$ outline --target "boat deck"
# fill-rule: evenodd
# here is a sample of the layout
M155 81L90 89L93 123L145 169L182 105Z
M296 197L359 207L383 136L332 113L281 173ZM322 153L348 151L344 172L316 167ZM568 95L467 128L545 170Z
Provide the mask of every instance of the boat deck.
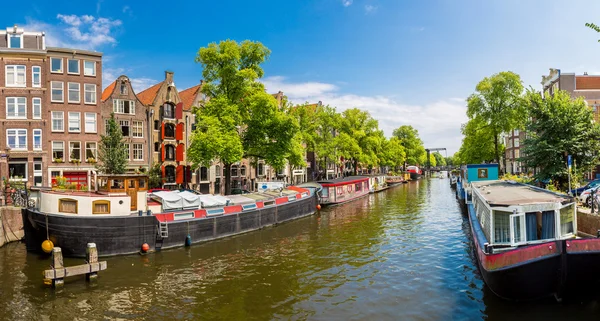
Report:
M486 201L491 205L504 205L508 206L513 205L522 205L542 203L570 202L574 201L571 196L563 195L528 185L507 181L498 180L496 181L488 181L472 182L472 187L477 189Z

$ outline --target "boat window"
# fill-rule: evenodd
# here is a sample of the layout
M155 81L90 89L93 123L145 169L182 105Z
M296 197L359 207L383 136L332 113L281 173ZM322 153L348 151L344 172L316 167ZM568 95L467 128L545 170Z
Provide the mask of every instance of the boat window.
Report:
M488 178L488 169L482 168L483 169L478 169L478 178Z
M264 207L275 205L275 201L271 200L273 201L266 201L263 203Z
M144 179L139 179L138 185L139 183L139 189L146 189L146 180Z
M572 234L574 231L573 223L574 217L574 213L573 204L567 206L560 209L560 218L561 236L566 236L564 235Z
M135 188L135 180L133 179L129 179L128 182L128 188L133 189Z
M337 187L337 194L339 195L343 195L344 192L343 187L339 186L341 187Z
M64 213L78 214L77 207L77 200L71 199L59 199L59 212Z
M111 189L124 189L124 181L121 179L113 179L112 182Z
M509 219L510 213L506 212L494 211L494 243L510 243L510 223Z
M553 209L548 211L540 212L529 212L525 214L525 222L527 234L527 241L531 241L549 239L555 239L555 213Z
M245 204L247 205L242 205L243 212L244 211L258 208L256 204Z
M100 177L102 178L98 178L98 185L100 190L107 191L108 189L108 178L104 177Z
M515 246L516 245L522 244L526 242L525 233L525 213L519 213L510 215L510 220L511 225L510 227L512 240L511 238L511 245Z
M93 201L92 204L92 214L110 214L110 201L106 200L99 200L97 201Z
M174 214L174 220L190 219L195 217L193 212L189 212L187 213L182 213Z
M361 185L362 185L361 183L357 183L356 185L355 183L355 189L357 192L361 191Z
M321 196L325 198L328 198L329 196L329 189L327 188L323 188L321 192Z
M296 200L297 197L294 195L290 195L292 196L288 196L288 201L292 201Z

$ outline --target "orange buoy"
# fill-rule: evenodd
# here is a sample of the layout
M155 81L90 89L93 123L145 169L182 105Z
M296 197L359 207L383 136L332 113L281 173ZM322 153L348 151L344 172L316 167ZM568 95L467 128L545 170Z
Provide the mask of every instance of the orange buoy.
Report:
M46 240L41 244L42 250L46 253L51 253L54 247L53 242L50 240Z
M144 243L141 248L142 252L145 252L143 253L147 252L150 248L148 244L146 243Z
M319 204L318 203L316 207L318 211L319 210L321 209L321 205Z

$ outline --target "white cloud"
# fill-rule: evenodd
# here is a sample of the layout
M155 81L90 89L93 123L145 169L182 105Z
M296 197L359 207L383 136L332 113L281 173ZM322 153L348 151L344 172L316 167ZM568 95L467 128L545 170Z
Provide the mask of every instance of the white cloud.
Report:
M68 26L64 30L76 44L80 47L88 49L93 49L102 45L110 44L114 46L117 42L112 34L115 28L123 24L120 20L101 17L96 17L89 15L84 15L80 16L74 15L68 15L58 14L56 17Z
M120 75L125 75L129 77L131 84L136 94L158 83L159 81L151 78L147 78L143 77L139 78L135 78L128 75L133 70L122 68L103 68L103 83L105 87L106 87L117 79Z
M365 13L367 14L371 14L376 12L378 7L377 6L369 5L365 5Z
M348 6L352 5L353 1L354 0L342 0L342 3L344 7L348 7Z
M287 81L285 77L277 76L266 78L263 82L269 92L276 92L280 90L294 103L314 102L321 101L326 105L335 106L339 112L354 107L369 111L372 117L379 121L379 125L388 137L392 135L393 130L403 125L411 125L417 129L427 148L444 147L448 149L448 156L458 150L462 142L461 124L467 122L465 98L450 98L420 105L411 105L403 103L387 96L366 96L340 92L338 87L331 84L315 82L295 83Z

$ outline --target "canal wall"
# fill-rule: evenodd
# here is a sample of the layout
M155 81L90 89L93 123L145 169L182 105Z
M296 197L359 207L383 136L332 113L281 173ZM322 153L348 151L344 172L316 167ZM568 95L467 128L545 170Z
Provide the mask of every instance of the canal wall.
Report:
M22 222L21 208L9 206L0 207L0 247L9 242L19 241L24 238L23 221Z

